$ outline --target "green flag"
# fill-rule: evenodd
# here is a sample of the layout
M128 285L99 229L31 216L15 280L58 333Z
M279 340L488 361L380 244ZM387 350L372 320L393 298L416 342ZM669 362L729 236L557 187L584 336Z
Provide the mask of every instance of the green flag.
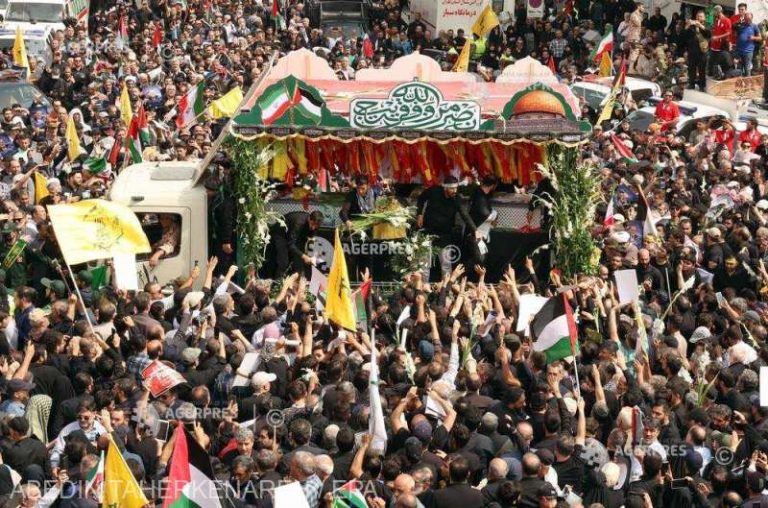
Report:
M91 287L94 291L98 290L106 285L107 269L106 265L103 265L90 270L92 277Z

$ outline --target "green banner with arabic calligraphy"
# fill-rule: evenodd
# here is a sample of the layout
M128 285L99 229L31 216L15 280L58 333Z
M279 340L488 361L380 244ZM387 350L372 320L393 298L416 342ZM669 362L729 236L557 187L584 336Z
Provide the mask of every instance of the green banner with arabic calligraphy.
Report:
M18 239L14 244L8 252L2 263L4 269L8 269L15 263L17 259L22 253L27 245L27 242L22 239Z

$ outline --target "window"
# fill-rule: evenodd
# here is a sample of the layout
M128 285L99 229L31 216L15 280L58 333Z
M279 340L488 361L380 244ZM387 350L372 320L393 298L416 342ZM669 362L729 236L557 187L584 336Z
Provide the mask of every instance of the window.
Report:
M63 21L63 5L55 3L38 3L17 2L9 4L6 16L6 21L40 22L57 23Z
M165 255L163 259L166 259L178 256L181 244L181 234L182 218L180 214L172 213L161 213L137 212L136 215L149 241L152 252L137 255L137 261L146 261L162 245L173 245L173 252L169 255Z

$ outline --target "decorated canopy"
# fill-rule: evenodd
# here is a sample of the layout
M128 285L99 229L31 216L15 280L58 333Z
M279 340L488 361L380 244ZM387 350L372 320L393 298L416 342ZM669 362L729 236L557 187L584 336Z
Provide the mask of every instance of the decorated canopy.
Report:
M424 82L417 79L403 82L385 81L343 81L324 78L303 80L289 74L278 79L269 75L250 98L232 124L232 133L236 138L271 143L279 153L268 172L272 178L289 179L294 175L323 171L368 174L372 178L382 173L401 182L420 181L427 184L437 182L441 174L457 171L478 176L491 173L506 181L528 182L535 162L543 161L543 146L551 142L572 145L582 142L590 132L589 123L579 120L577 99L566 86L558 83L478 83L465 80Z

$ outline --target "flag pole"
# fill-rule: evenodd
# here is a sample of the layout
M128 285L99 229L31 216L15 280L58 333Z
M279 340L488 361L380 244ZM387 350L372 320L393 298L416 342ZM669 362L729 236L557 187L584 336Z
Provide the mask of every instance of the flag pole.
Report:
M573 356L574 360L573 364L574 368L575 377L577 394L578 398L577 400L582 398L580 386L580 382L578 372L578 365L575 357L575 351L572 351L574 354Z
M78 286L71 267L69 263L65 259L65 263L68 269L71 278L73 283L74 289L78 297L83 308L85 317L91 331L94 335L96 333L92 322L89 315L82 295Z

